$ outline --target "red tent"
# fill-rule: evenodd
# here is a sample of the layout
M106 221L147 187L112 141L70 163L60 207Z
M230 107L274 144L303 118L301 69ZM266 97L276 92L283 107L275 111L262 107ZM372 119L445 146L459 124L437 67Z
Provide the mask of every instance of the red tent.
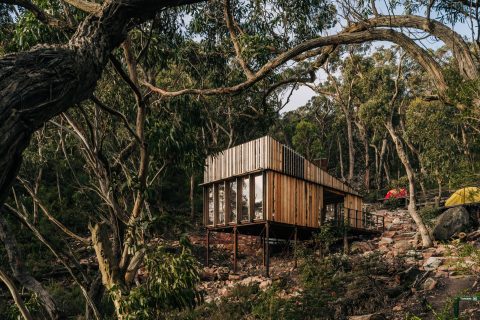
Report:
M385 200L393 198L399 199L402 198L406 198L408 194L405 188L400 188L402 189L393 189L389 190L385 196Z

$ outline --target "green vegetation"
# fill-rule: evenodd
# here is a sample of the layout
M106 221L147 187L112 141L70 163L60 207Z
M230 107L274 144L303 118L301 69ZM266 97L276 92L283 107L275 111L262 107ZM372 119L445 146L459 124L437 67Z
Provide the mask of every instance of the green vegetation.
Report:
M435 210L416 211L416 198L427 198L428 190L442 196L446 189L479 184L480 158L479 59L478 8L464 1L453 5L448 1L393 1L380 5L379 1L279 0L146 1L0 0L0 269L15 286L15 290L0 287L0 314L9 319L155 319L168 318L215 319L251 317L261 319L307 319L322 313L327 319L370 310L369 305L389 303L390 297L369 289L380 284L372 276L390 273L375 255L355 260L328 253L334 237L332 228L322 228L312 248L295 248L300 261L300 284L304 291L287 299L281 295L289 282L283 279L264 292L256 287L240 288L217 304L203 302L199 287L202 265L197 261L204 248L175 243L186 233L196 233L201 226L203 169L205 157L240 143L269 134L315 162L326 159L328 172L363 192L368 200L382 199L389 188L400 187L409 189L411 217L415 217L425 248L433 244L425 228L436 214ZM476 248L456 247L460 255L477 256ZM305 103L297 102L299 89L313 96ZM467 28L468 38L455 32L458 23ZM392 42L392 46L379 46L378 40ZM398 207L398 200L391 200L386 206ZM19 291L16 305L10 291ZM418 31L429 36L417 38Z

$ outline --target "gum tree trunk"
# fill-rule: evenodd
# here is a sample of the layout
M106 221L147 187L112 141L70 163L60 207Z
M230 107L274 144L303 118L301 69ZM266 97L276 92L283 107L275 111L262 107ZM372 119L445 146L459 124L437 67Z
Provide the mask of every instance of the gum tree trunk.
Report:
M113 49L117 48L125 39L133 17L140 21L153 17L153 13L158 9L190 3L199 2L199 0L168 0L164 1L146 0L130 0L126 1L106 1L100 13L89 15L79 26L76 32L66 45L38 46L30 51L6 55L0 59L0 205L6 200L11 184L16 176L22 161L22 152L28 146L32 133L53 117L91 96Z
M416 191L415 184L415 175L408 156L398 135L395 131L393 126L391 122L387 122L386 125L388 131L395 145L397 153L406 171L409 183L409 199L408 210L410 215L414 221L417 227L422 239L422 245L425 249L433 246L433 243L430 237L428 230L423 221L421 217L418 213L416 209L416 204L417 204L415 195Z

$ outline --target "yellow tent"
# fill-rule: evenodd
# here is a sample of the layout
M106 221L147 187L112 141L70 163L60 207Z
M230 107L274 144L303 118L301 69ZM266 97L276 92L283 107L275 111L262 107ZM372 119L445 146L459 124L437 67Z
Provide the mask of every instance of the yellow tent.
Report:
M474 187L466 187L461 189L460 189L455 192L446 200L445 205L446 206L452 206L459 205L467 203L471 203L480 202L480 188Z

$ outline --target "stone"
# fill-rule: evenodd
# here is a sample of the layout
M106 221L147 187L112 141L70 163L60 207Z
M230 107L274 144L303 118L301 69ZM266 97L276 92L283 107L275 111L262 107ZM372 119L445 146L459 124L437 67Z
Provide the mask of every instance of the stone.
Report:
M241 275L237 274L231 274L228 276L228 280L234 281L238 281L239 280L242 278Z
M423 265L423 267L425 271L431 271L437 269L442 263L442 259L441 259L437 257L431 257L427 259Z
M390 244L394 242L395 241L391 238L387 237L382 237L382 240L381 238L380 243L385 244Z
M436 286L437 285L437 281L434 279L430 277L424 281L424 282L422 286L424 290L429 291L433 290Z
M263 280L265 281L260 282L259 287L260 290L264 290L268 288L271 284L273 282L269 279L267 280Z
M371 244L367 242L356 241L351 244L351 248L350 249L352 254L359 253L363 253L368 252L373 250L373 248Z
M398 218L396 218L391 222L394 224L400 224L401 223L401 219L397 217Z
M220 296L227 297L229 293L228 288L224 287L225 288L220 288L218 291L218 293Z
M387 231L383 233L382 236L388 238L392 238L396 235L396 231Z
M471 227L471 223L470 216L468 212L463 206L451 208L442 213L436 220L435 224L433 228L432 233L435 239L440 241L444 241L450 239L454 234L467 231Z
M394 248L396 249L400 252L405 252L409 249L411 248L411 244L406 240L395 241Z
M397 305L393 307L392 310L398 312L398 311L402 311L403 309L404 308L400 305Z

